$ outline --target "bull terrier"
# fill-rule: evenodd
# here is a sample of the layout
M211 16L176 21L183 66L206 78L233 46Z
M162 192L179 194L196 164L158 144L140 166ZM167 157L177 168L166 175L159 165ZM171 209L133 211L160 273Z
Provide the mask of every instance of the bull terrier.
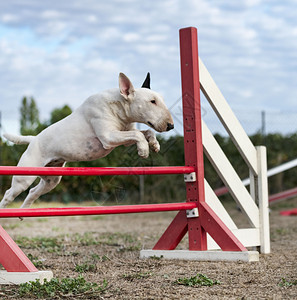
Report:
M161 149L153 130L139 131L134 126L135 122L145 124L159 132L169 131L174 128L173 119L160 94L150 89L150 75L149 72L141 88L134 88L128 77L124 73L119 73L119 88L110 89L90 97L70 115L48 127L36 136L21 136L9 134L3 134L7 139L16 144L30 144L19 160L18 166L27 167L62 167L68 162L96 160L107 155L116 147L120 145L128 145L136 143L139 156L146 159L149 155L149 148L156 152ZM57 186L63 176L41 176L40 182L35 187L31 188L21 207L25 208L30 207L35 200ZM33 183L37 176L13 176L11 188L7 190L0 204L0 208L4 208Z

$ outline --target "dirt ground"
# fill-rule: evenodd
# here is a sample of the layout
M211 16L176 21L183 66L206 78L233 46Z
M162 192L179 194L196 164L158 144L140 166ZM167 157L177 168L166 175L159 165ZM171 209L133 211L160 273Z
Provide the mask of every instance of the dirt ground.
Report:
M47 218L28 218L23 221L16 219L2 219L0 223L17 242L25 253L31 257L40 270L52 270L55 277L61 278L70 277L76 277L82 274L87 281L102 284L103 280L107 281L108 285L104 292L100 295L101 299L297 299L297 216L280 216L278 211L297 206L297 199L292 199L273 207L270 216L272 253L268 255L260 255L260 261L251 263L235 262L204 262L172 261L161 259L151 259L143 260L139 258L139 250L144 249L151 249L172 219L176 212L121 215ZM203 274L212 279L221 282L212 286L197 286L193 287L177 284L178 279L194 276L198 273ZM0 299L11 299L11 286L7 286L1 289ZM239 223L244 217L231 207L231 212ZM186 237L179 247L187 249ZM91 298L87 295L84 299Z

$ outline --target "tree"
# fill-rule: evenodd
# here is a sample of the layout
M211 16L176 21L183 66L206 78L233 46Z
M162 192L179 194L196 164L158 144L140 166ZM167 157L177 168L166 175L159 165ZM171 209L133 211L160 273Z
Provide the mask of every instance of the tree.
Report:
M36 103L32 96L30 99L26 99L28 98L23 96L22 103L20 110L21 116L20 123L21 127L20 130L22 135L35 135L38 133L38 129L40 125L39 116L39 111L36 104Z
M72 112L71 108L67 105L64 105L63 107L59 109L60 108L54 109L51 113L50 124L51 124L55 123L64 118L72 113Z

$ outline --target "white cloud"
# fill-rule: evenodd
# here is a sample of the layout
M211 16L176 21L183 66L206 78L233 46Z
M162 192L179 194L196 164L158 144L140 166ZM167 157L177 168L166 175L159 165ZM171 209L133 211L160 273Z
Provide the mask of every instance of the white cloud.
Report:
M88 95L106 88L117 86L117 76L120 71L126 72L136 86L141 84L146 72L152 72L152 86L163 94L171 106L181 95L180 87L178 29L187 26L197 26L199 34L199 53L231 105L246 105L263 108L280 107L279 99L282 98L281 107L294 107L296 90L297 62L297 38L296 5L294 1L265 1L255 0L235 1L175 0L143 2L134 0L126 1L83 1L75 0L71 2L26 0L21 2L14 0L0 2L0 90L2 97L0 101L3 118L17 118L17 108L23 95L29 92L35 97L44 117L48 115L51 109L60 105L61 101L68 102L70 106L77 107Z

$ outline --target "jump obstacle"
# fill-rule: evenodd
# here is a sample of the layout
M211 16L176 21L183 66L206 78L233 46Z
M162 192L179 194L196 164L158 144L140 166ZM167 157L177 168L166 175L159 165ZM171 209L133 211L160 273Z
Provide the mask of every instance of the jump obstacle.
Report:
M294 197L296 197L297 193L297 187L290 189L271 195L269 195L269 204L277 203L278 202ZM270 177L297 166L297 159L284 163L267 171L267 177ZM214 191L217 197L228 193L228 188L224 187L220 187L222 188L219 188ZM281 211L280 214L286 216L297 215L297 208L289 210ZM245 178L247 179L242 180L242 185L246 186L250 184L250 178Z
M70 176L77 175L85 176L98 175L180 174L184 174L187 195L186 202L176 203L98 207L4 209L0 209L0 218L15 217L26 217L57 216L153 212L158 211L179 211L152 250L144 250L140 251L140 257L162 256L166 259L245 261L258 261L260 254L256 251L248 251L246 247L258 247L261 253L270 253L266 153L265 147L254 147L198 56L197 28L189 27L180 30L180 48L184 136L185 166L177 167L103 168L42 168L0 167L0 175L66 175ZM206 126L201 119L200 89L204 94L234 142L250 170L250 192L246 189L218 144ZM37 278L52 277L51 271L40 273L0 225L0 262L6 270L0 274L0 283L20 283ZM207 182L204 178L203 150L233 197L251 224L251 228L239 229L233 221ZM188 232L188 240L189 250L174 250ZM220 249L223 251L209 251L212 249Z

